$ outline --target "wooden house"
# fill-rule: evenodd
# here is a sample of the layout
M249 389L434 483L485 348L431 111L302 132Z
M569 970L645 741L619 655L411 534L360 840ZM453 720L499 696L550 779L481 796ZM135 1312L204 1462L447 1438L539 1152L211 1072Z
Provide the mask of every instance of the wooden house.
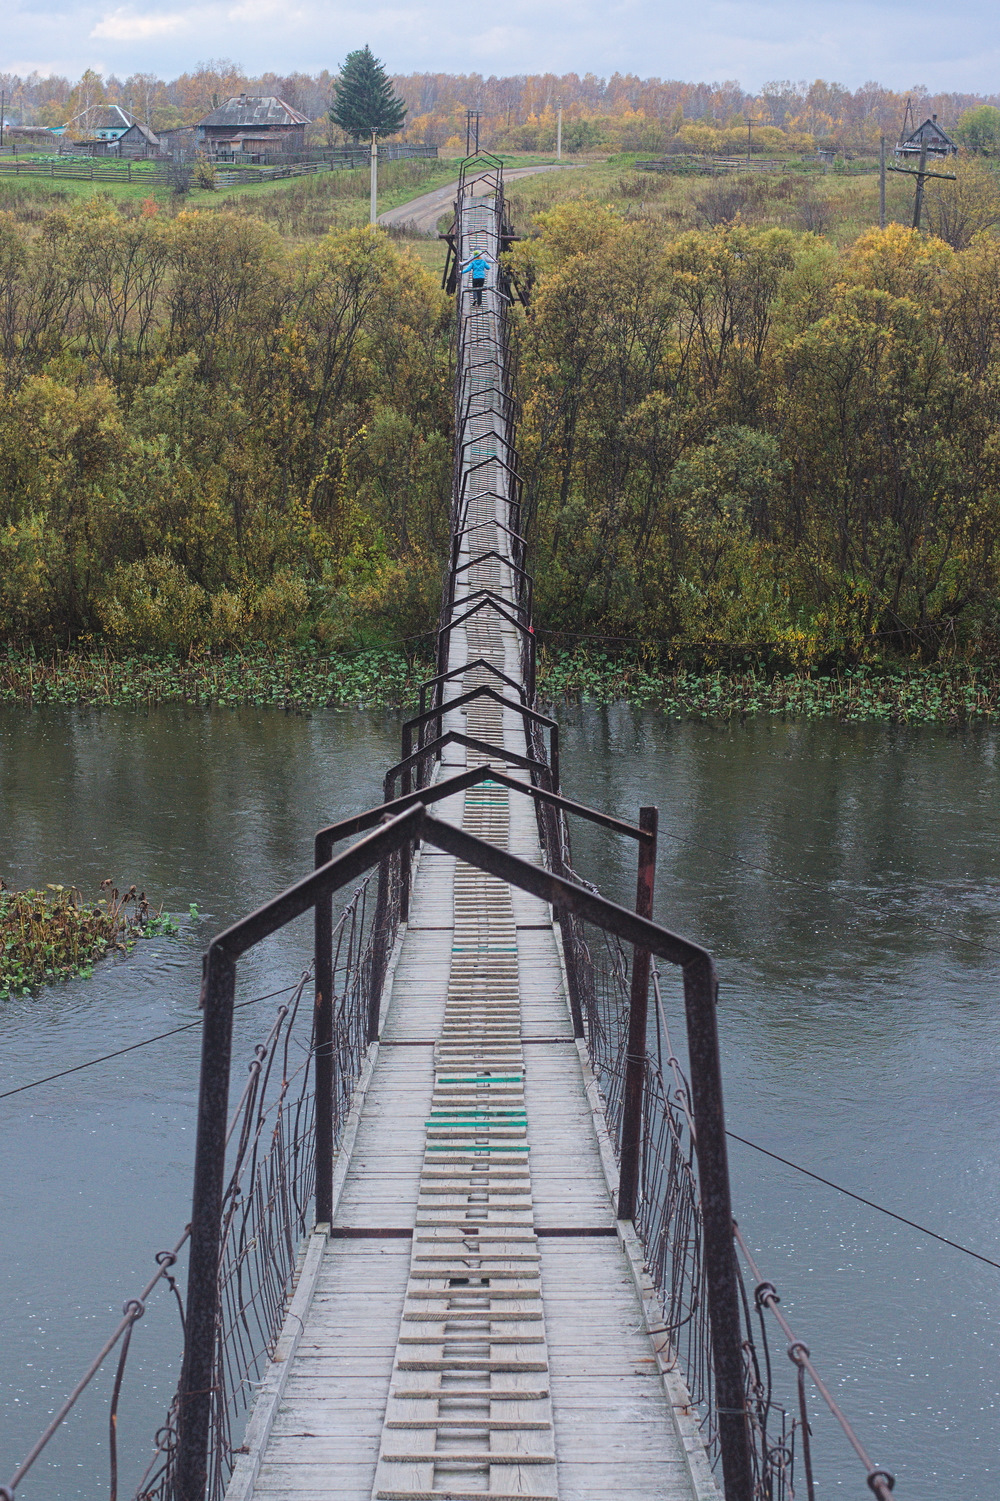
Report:
M90 139L117 142L136 125L136 117L120 105L108 105L92 113L87 125Z
M919 157L925 145L928 156L945 157L958 154L958 145L945 132L935 113L896 145L895 152L896 157Z
M161 144L157 135L147 126L136 120L118 140L117 145L119 154L123 157L142 158L159 155L161 151Z
M309 119L275 96L255 97L241 94L215 109L195 126L196 143L211 156L231 157L237 154L259 155L303 149Z

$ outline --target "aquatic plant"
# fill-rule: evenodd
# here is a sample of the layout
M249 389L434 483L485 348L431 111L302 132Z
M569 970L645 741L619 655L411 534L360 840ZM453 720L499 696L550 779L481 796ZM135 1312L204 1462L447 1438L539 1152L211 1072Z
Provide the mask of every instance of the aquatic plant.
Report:
M701 719L756 715L775 715L811 718L830 717L846 722L954 723L973 718L1000 718L1000 674L994 668L966 665L907 665L861 666L829 671L768 672L756 667L732 671L665 667L636 658L614 657L600 651L580 650L544 652L538 679L540 691L551 700L572 697L601 704L619 701L656 708L671 717Z
M106 652L77 650L46 655L9 648L0 657L0 701L33 705L51 704L146 707L169 702L230 706L252 705L304 710L321 707L351 705L360 707L409 705L416 699L415 684L428 675L426 662L414 662L398 650L377 648L348 653L323 654L307 650L254 651L190 658L167 652L117 656Z
M95 963L113 952L127 953L140 937L179 934L179 924L169 913L151 912L146 895L133 885L121 894L109 878L101 883L102 896L95 902L85 903L77 887L49 883L44 889L11 890L0 878L0 1000L15 994L26 994L38 986L55 980L90 976Z

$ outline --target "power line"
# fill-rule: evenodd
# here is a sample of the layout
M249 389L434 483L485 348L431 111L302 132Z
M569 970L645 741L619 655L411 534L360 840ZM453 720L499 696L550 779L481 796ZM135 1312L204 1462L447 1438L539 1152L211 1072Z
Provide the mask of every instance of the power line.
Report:
M999 1270L1000 1263L958 1242L914 1221L732 1131L726 1131L728 1137L836 1191L936 1240ZM125 1055L158 1042L201 1026L201 1018L193 1021L4 1092L0 1093L0 1101ZM237 1004L233 1009L242 1009L288 993L296 987L290 985Z
M956 1241L893 1211L888 1208L818 1174L727 1129L727 1136L820 1183L938 1241L962 1252L1000 1271L1000 1263Z
M157 1042L201 1026L203 1021L199 1019L165 1032L142 1040L115 1051L100 1056L45 1077L0 1093L0 1100L2 1100L124 1055ZM236 1004L235 1009L245 1008L290 992L295 986L286 986L279 990Z

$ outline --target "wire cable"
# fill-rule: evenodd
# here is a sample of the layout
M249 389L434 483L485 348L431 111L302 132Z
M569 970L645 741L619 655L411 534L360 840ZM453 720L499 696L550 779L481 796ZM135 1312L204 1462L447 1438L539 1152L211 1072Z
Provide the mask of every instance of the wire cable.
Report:
M192 1029L202 1026L202 1018L193 1021L122 1048L9 1090L0 1093L0 1100L5 1099L121 1056ZM234 1009L242 1009L293 991L297 987L293 985L235 1004Z
M820 1175L727 1129L726 1136L806 1176L895 1220L992 1267L1000 1270L1000 1263L964 1245Z

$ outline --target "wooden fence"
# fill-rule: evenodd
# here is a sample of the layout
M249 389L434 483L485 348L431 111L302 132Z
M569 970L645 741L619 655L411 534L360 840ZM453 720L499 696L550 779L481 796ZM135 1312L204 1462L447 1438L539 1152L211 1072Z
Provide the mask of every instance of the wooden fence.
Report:
M112 163L90 159L69 162L59 161L0 161L0 176L18 176L94 182L151 184L176 183L182 174L193 174L195 169L192 163L148 165L144 163ZM291 163L287 165L259 168L229 165L215 173L215 181L220 186L247 185L353 166L353 162L346 160L342 162L327 161Z
M846 176L869 175L878 171L877 164L862 163L837 165L818 161L795 161L743 156L722 158L678 153L658 159L634 162L634 166L637 170L680 175L730 175L734 173L760 172L781 173L806 170Z

